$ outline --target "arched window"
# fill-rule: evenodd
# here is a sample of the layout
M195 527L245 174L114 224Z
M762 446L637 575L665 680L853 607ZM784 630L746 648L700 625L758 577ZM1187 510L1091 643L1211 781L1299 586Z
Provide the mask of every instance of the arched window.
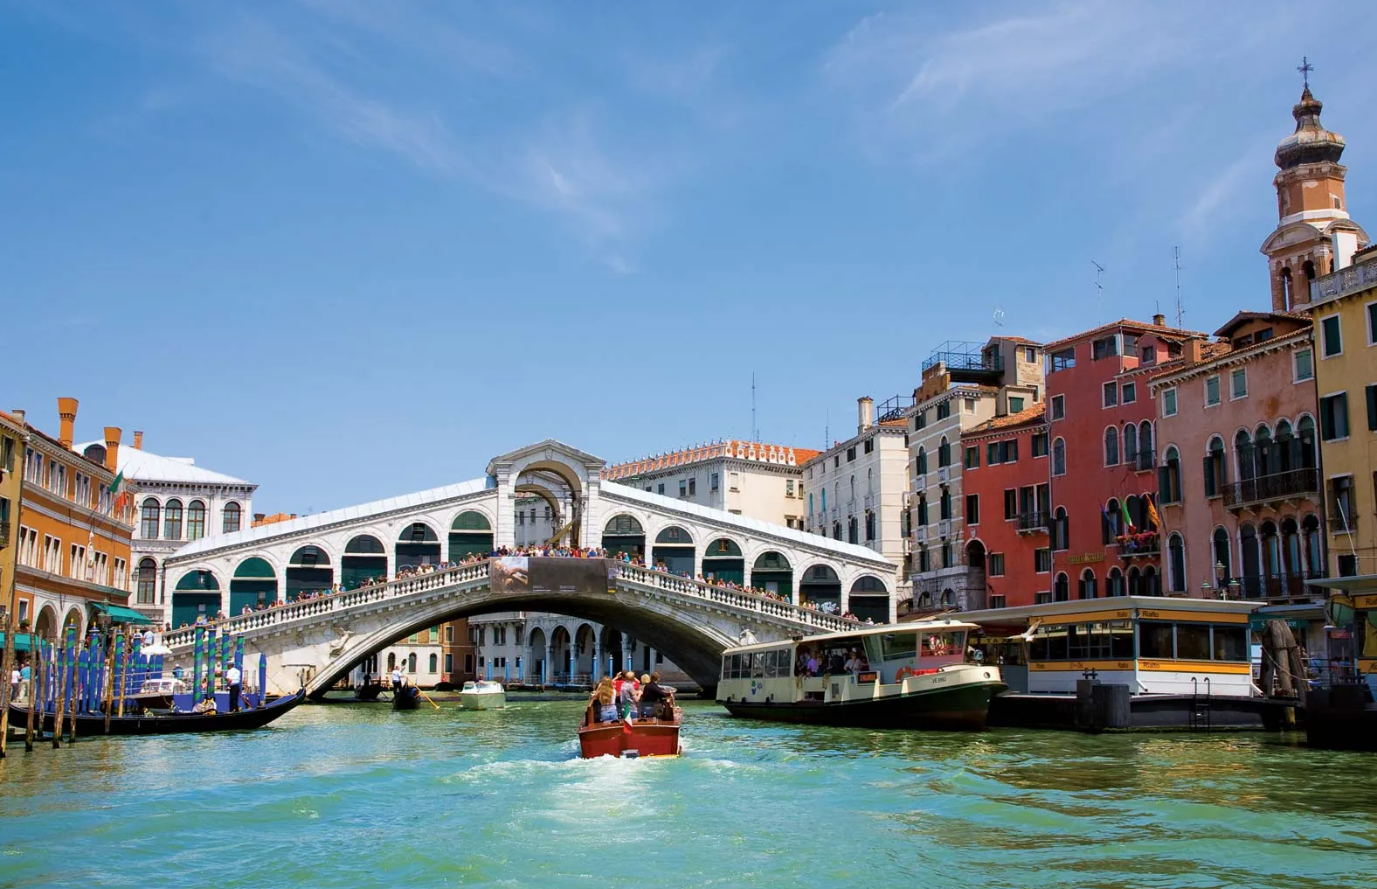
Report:
M867 489L866 493L870 495L874 495L874 489L873 468L868 468L867 471L867 482L866 480Z
M1066 573L1059 573L1056 577L1054 585L1054 601L1069 601L1069 579Z
M855 516L851 516L848 520L848 541L854 544L859 543L859 524L858 520Z
M1058 507L1054 515L1052 533L1052 544L1054 550L1065 550L1069 548L1069 517L1065 507Z
M1107 595L1111 597L1126 596L1126 589L1122 572L1117 566L1111 568L1107 575Z
M1139 424L1138 435L1138 450L1139 456L1138 469L1149 469L1152 464L1151 458L1154 453L1154 436L1151 421L1144 420Z
M1316 456L1315 429L1314 420L1308 416L1304 416L1297 423L1297 437L1299 441L1299 459L1297 468L1308 469L1313 469L1317 467Z
M954 607L956 603L954 591L948 588L944 590L941 596L941 605L946 608Z
M1121 518L1119 501L1115 498L1111 498L1105 505L1105 509L1101 516L1102 520L1102 542L1106 545L1114 543L1116 538L1121 532L1120 524Z
M919 447L916 459L916 473L923 476L927 471L927 457L925 447Z
M222 511L222 530L225 534L239 531L241 527L241 506L236 502L229 502L224 507Z
M1065 475L1067 466L1066 455L1066 447L1064 439L1058 438L1053 442L1052 453L1052 475L1057 476Z
M1183 538L1177 533L1172 533L1168 539L1168 565L1170 589L1174 592L1181 593L1187 592L1185 565L1185 558Z
M1285 574L1290 577L1302 577L1305 571L1298 524L1294 518L1289 517L1284 519L1281 526L1282 548Z
M1292 425L1286 420L1282 420L1277 423L1276 432L1273 442L1273 446L1276 457L1277 472L1285 473L1297 468L1298 460L1298 443L1292 433Z
M1078 599L1092 599L1097 598L1097 579L1092 569L1087 568L1083 570L1078 582Z
M390 672L396 668L396 656L395 652L389 652L387 658L387 671Z
M851 475L849 480L850 488L850 500L854 503L856 492L856 487L855 474Z
M1269 520L1263 522L1260 528L1262 543L1262 565L1264 580L1267 587L1266 596L1281 595L1279 579L1283 576L1283 569L1279 536L1276 522Z
M948 520L952 518L952 499L950 491L943 487L939 503L940 512L939 517L943 520Z
M1225 463L1224 446L1222 438L1216 435L1210 439L1207 455L1204 459L1204 486L1206 497L1221 496L1225 477Z
M1104 460L1106 466L1113 466L1119 464L1119 452L1118 431L1116 426L1110 426L1104 430Z
M1126 580L1126 584L1129 596L1139 596L1144 594L1141 571L1137 566L1131 566L1128 571Z
M428 664L429 672L433 674L438 672L438 657L436 653L430 653L428 660Z
M1320 532L1319 522L1315 514L1305 516L1302 525L1305 541L1307 578L1320 578L1325 576L1325 559Z
M1276 463L1276 449L1273 445L1270 430L1264 425L1260 425L1254 433L1255 470L1258 477L1268 476L1278 471Z
M1283 267L1280 272L1280 286L1284 299L1284 307L1286 311L1291 311L1295 303L1293 290L1292 275L1292 270L1288 267Z
M1234 440L1237 481L1249 481L1256 477L1254 461L1254 449L1249 435L1246 430L1239 430L1236 434Z
M413 674L416 672L417 662L417 656L415 652L413 652L407 656L407 671Z
M151 558L145 558L138 561L136 599L138 604L156 604L156 562Z
M1140 500L1136 495L1129 495L1124 502L1124 510L1128 517L1128 521L1131 527L1124 528L1125 533L1141 533L1144 529L1139 514L1141 509Z
M1170 446L1165 450L1163 463L1159 470L1159 500L1162 504L1181 503L1182 499L1180 457L1178 449L1174 446Z
M182 526L183 510L181 501L177 499L170 499L164 506L164 538L170 540L182 540Z
M1160 578L1155 567L1149 565L1143 569L1142 576L1142 594L1150 596L1161 596Z
M159 535L160 513L160 506L157 500L150 497L142 503L140 536L145 539L157 539Z
M1213 568L1216 582L1221 585L1226 585L1233 578L1229 536L1226 529L1219 527L1213 533L1211 550L1215 559Z
M948 439L944 436L940 441L938 453L938 461L939 467L949 467L951 460L951 448Z
M198 540L205 536L205 530L206 508L204 502L200 500L193 500L187 506L187 540Z
M865 541L874 541L876 536L875 531L875 512L868 508L865 512Z
M918 517L917 521L919 526L924 526L929 524L928 507L928 502L926 494L920 494L918 501Z
M1123 429L1122 441L1123 445L1123 457L1125 462L1132 463L1137 459L1138 443L1137 427L1132 423L1126 423Z

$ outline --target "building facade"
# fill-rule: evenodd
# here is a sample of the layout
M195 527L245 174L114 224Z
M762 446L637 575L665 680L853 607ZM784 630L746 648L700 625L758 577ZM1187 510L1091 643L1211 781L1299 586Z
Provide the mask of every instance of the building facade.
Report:
M1157 595L1161 594L1160 532L1152 496L1157 488L1156 410L1148 389L1150 376L1181 361L1189 347L1195 357L1207 334L1167 327L1159 314L1151 324L1124 319L1048 344L1047 409L1050 443L1050 539L1052 551L1052 601L1108 595Z
M876 419L874 402L869 396L858 399L858 433L804 463L802 485L806 493L807 531L869 547L900 566L895 577L900 600L911 598L910 582L904 567L911 546L906 503L910 484L908 465L907 403L890 401L891 409ZM859 615L863 619L868 616L883 620L879 615Z
M22 458L27 434L23 426L7 413L0 412L0 607L7 616L13 616L16 628L21 620L32 620L25 601L23 614L11 613L11 608L18 609L18 603L15 597L15 545L19 538L18 523L22 481L22 472L16 472L16 461Z
M233 533L247 526L257 485L197 466L191 457L165 457L144 449L142 431L135 431L132 445L118 449L116 470L139 489L133 540L133 606L163 624L173 623L173 592L163 587L161 570L164 560L187 542L222 533ZM219 608L219 590L178 589L183 608L178 621L186 619L188 605L194 604L197 612L213 617ZM108 455L104 443L87 442L76 448L91 460L104 463Z
M1020 412L993 418L964 432L961 438L963 507L968 551L985 564L986 608L1018 607L1052 600L1051 551L1049 537L1050 497L1049 440L1044 404L1037 404ZM932 601L920 604L931 608Z
M1222 594L1253 598L1309 600L1311 593L1304 580L1325 576L1325 550L1318 463L1314 362L1309 319L1291 313L1240 312L1214 334L1220 341L1201 345L1190 357L1151 377L1150 388L1157 411L1160 460L1156 502L1161 521L1163 586L1170 595L1216 597Z
M1018 414L1042 401L1044 394L1043 346L1019 337L993 337L984 344L949 342L936 349L924 363L922 384L914 393L914 405L909 411L909 455L911 468L910 523L913 539L911 563L912 608L920 611L932 608L974 610L986 607L986 580L983 547L970 547L964 512L961 441L964 432L1000 416Z
M111 491L121 436L119 427L105 427L105 462L97 462L72 450L78 400L61 397L58 401L59 435L55 439L28 423L25 411L12 411L13 423L25 432L17 537L12 543L15 549L15 590L19 620L29 619L39 635L49 636L70 625L83 634L92 617L110 606L128 607L133 509L131 499Z
M611 465L604 470L604 479L653 493L800 530L805 527L801 467L820 453L815 450L732 439L684 449L640 460Z

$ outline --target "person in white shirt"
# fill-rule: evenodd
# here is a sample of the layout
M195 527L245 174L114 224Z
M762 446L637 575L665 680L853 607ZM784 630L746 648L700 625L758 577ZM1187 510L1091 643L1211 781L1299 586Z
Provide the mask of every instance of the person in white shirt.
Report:
M242 685L242 673L238 666L232 664L226 672L225 677L229 690L229 712L238 712Z

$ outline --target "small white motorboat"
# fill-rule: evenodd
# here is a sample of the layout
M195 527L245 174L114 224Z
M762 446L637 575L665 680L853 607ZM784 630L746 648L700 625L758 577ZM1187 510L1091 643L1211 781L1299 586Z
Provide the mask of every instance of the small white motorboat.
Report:
M501 708L505 706L505 690L503 685L499 682L487 680L466 681L460 692L461 706L467 710L484 710Z

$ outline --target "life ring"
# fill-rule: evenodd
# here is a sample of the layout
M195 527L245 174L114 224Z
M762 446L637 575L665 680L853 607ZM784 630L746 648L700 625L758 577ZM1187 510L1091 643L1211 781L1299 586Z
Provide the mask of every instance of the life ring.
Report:
M896 681L900 681L909 676L916 675L916 671L909 667L900 667L896 672Z

